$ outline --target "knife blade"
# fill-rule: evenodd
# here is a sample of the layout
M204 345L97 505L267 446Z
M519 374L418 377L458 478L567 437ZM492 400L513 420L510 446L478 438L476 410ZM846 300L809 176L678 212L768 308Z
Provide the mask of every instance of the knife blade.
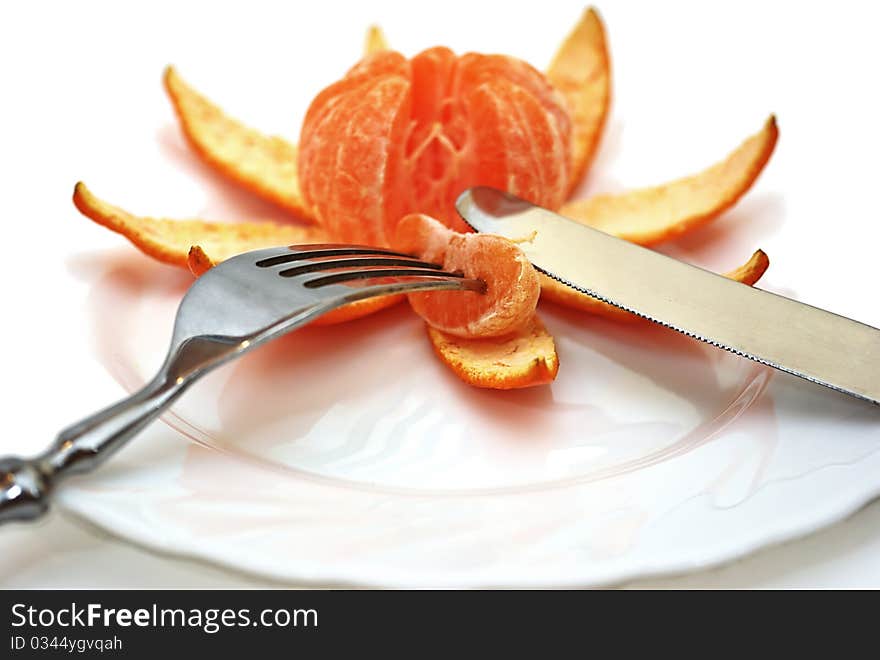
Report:
M514 239L537 269L574 289L705 342L825 386L880 405L880 330L872 326L766 291L727 278L593 229L502 191L484 186L467 190L457 199L456 209L473 229Z

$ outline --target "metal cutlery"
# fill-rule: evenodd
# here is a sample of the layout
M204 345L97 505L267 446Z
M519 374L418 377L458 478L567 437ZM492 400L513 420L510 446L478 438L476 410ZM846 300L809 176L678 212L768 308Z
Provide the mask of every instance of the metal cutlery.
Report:
M586 294L715 346L876 404L880 404L880 330L854 320L732 280L598 231L504 192L486 186L467 190L457 200L457 209L469 225L478 231L498 234L517 241L535 267L556 280Z
M284 247L253 251L228 259L201 276L189 289L179 307L167 356L156 376L139 391L129 397L61 431L49 449L30 459L10 457L0 459L0 522L35 519L47 511L50 493L57 482L66 476L86 472L99 465L157 417L193 383L209 371L338 307L371 297L435 289L485 291L485 282L442 271L440 266L392 251L361 246L328 244Z
M369 247L327 244L265 249L238 255L214 267L191 286L178 309L168 355L155 377L135 394L63 430L48 449L34 458L0 458L0 522L36 519L48 510L50 493L60 478L93 470L151 422L202 375L256 347L345 304L372 297L433 289L484 291L486 284L401 253ZM579 291L700 340L848 394L880 405L880 329L714 274L603 233L496 189L480 187L465 191L457 201L457 209L473 229L515 239L538 270Z

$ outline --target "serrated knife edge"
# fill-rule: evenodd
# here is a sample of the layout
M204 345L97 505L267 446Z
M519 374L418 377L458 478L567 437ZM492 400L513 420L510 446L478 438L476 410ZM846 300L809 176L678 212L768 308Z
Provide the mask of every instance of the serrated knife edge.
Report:
M766 291L745 285L606 234L497 190L483 187L466 190L456 203L460 214L476 231L488 231L516 240L538 270L565 285L614 306L730 352L876 404L880 404L880 330L854 320Z

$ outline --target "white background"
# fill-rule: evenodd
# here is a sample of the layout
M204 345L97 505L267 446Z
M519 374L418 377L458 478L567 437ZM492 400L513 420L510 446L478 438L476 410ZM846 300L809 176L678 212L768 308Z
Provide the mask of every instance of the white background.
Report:
M69 202L75 181L84 180L100 196L143 214L219 219L280 218L279 212L220 181L187 152L160 84L163 66L173 62L184 76L231 113L264 130L294 139L309 100L358 58L366 25L380 23L394 46L409 55L438 42L457 49L515 54L543 68L584 7L580 2L252 3L21 3L0 9L0 171L5 247L0 265L5 313L0 328L5 382L1 452L27 453L42 448L60 428L120 396L122 391L93 357L93 334L82 313L90 285L108 252L142 259L123 240L83 219ZM782 136L766 172L737 210L700 235L672 247L677 253L710 266L727 267L726 255L765 248L773 262L764 284L880 326L880 305L866 306L853 291L873 296L880 217L876 195L880 130L875 66L880 60L876 10L868 3L702 2L608 2L599 5L609 33L614 75L612 113L597 162L580 194L651 184L696 171L721 157L775 112ZM245 577L141 551L56 516L36 527L0 530L0 586L191 586L260 584ZM875 504L838 527L717 571L648 584L699 586L880 586L880 505ZM138 441L174 432L158 424ZM779 227L798 228L778 241Z

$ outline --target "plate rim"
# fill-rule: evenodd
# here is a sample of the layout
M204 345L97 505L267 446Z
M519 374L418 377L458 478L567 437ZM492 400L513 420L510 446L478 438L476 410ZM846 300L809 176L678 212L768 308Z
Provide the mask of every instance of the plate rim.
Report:
M628 569L616 568L616 563L605 564L599 571L579 573L567 579L551 578L552 573L525 576L520 573L504 577L493 575L490 579L468 580L460 571L448 573L441 581L420 579L411 571L382 568L376 575L365 577L362 570L346 569L347 564L340 564L333 570L316 570L314 566L295 559L287 565L292 569L287 575L261 567L255 563L241 563L198 544L185 549L163 542L160 534L151 533L142 526L117 524L125 521L105 519L96 510L85 511L82 503L78 504L60 493L56 501L59 508L82 524L95 526L110 535L163 555L202 563L281 585L307 587L402 588L449 588L472 589L523 588L601 588L619 586L638 580L682 575L716 568L764 549L798 540L844 520L880 497L880 480L868 488L854 488L843 490L824 507L789 519L767 518L775 523L772 529L767 529L770 523L755 526L750 534L737 536L737 541L708 547L700 546L697 551L678 553L672 558L630 563ZM847 464L820 466L819 470L835 467L851 470L880 455L880 447Z

